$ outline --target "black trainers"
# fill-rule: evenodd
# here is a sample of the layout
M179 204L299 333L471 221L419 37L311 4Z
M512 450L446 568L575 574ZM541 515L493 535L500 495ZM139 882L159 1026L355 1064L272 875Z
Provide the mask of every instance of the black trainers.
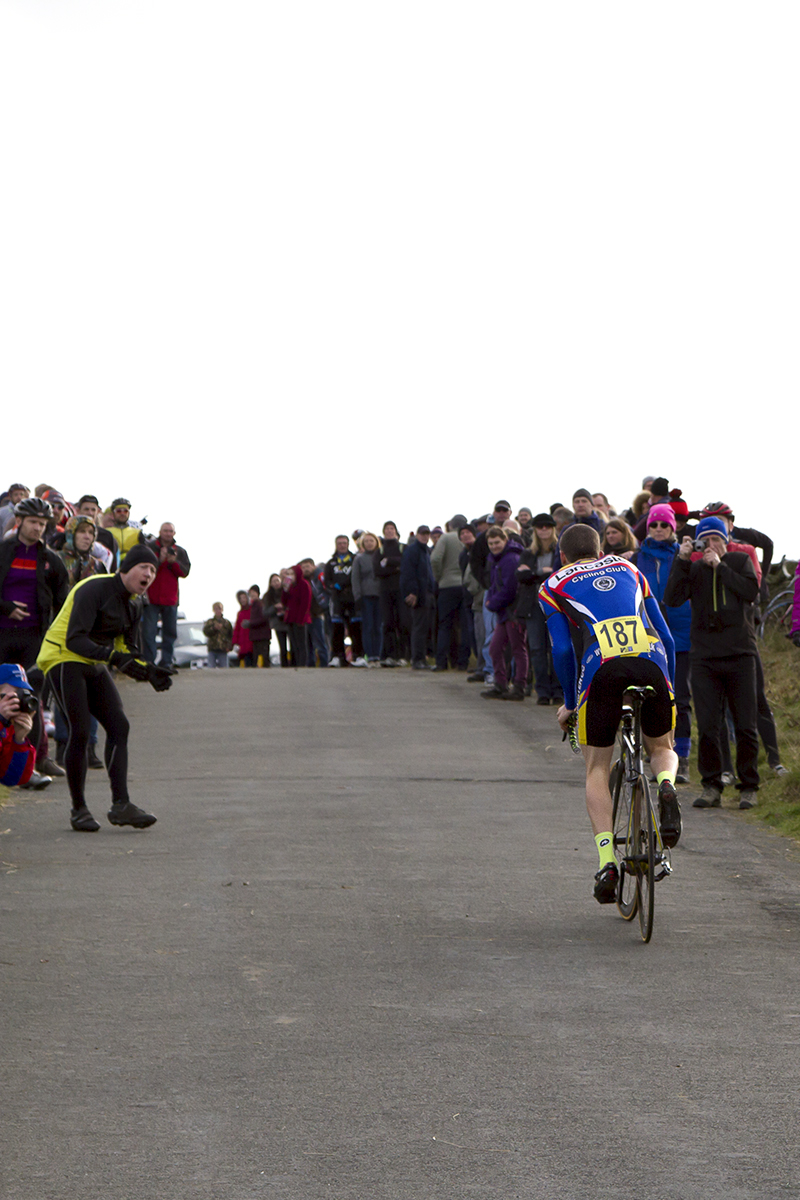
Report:
M488 699L505 699L507 695L507 690L498 687L495 685L490 688L480 693L481 697Z
M123 804L114 803L107 814L109 822L113 825L118 826L130 825L136 828L146 828L156 823L157 818L153 815L147 813L129 801Z
M515 686L512 687L505 693L503 698L508 701L524 701L525 697L524 689Z
M619 883L619 872L616 863L608 863L595 875L594 894L595 899L601 904L610 904L616 901Z
M49 775L51 778L64 777L66 773L63 767L49 757L45 757L36 763L36 768L39 773L43 775Z
M682 825L680 808L675 789L672 783L665 779L659 786L658 790L659 810L659 820L664 846L671 848L678 844L682 830Z
M70 821L73 831L86 832L94 832L99 831L100 826L86 806L71 809Z
M467 676L467 682L484 682L485 678L484 673L480 671L476 671L471 674Z

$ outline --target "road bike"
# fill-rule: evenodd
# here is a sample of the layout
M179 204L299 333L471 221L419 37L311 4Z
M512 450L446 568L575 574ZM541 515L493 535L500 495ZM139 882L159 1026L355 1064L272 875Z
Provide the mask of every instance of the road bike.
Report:
M641 705L646 698L656 694L651 686L632 686L624 692L620 735L620 754L611 771L610 786L613 803L613 829L614 848L620 875L616 905L625 920L630 921L638 914L642 940L647 944L652 936L654 914L654 884L672 873L670 851L664 845L651 789L643 768L643 746L641 730Z

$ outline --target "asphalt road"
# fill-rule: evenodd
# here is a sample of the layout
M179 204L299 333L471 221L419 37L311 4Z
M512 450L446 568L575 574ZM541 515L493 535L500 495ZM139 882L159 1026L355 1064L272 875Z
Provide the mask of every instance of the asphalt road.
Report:
M0 1197L24 1200L386 1200L525 1197L767 1200L800 1191L797 1108L800 1081L800 863L794 847L725 811L697 811L688 806L673 879L658 884L653 942L590 897L596 855L583 804L580 763L559 741L553 710L483 701L462 676L392 671L185 672L166 696L126 682L123 693L132 724L132 797L160 818L153 829L71 833L65 783L0 810L2 1007ZM97 817L108 808L105 776L93 771L88 799Z

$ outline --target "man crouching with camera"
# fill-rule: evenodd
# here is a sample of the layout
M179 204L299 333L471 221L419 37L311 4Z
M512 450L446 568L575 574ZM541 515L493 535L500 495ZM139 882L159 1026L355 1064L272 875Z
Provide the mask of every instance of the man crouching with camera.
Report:
M72 802L71 827L77 832L96 832L100 827L86 805L84 793L91 716L95 716L106 732L105 761L112 793L112 804L107 816L111 825L145 828L155 823L157 818L133 804L128 796L127 777L129 724L116 686L108 668L113 667L136 680L149 682L157 692L171 687L171 672L142 659L140 629L144 594L155 577L158 561L146 545L137 545L128 551L116 575L95 575L76 584L44 638L36 665L44 672L69 727L64 760Z
M33 714L37 711L38 703L24 669L16 664L6 663L0 665L0 784L9 787L23 786L29 781L34 769L36 751L29 738L33 724Z

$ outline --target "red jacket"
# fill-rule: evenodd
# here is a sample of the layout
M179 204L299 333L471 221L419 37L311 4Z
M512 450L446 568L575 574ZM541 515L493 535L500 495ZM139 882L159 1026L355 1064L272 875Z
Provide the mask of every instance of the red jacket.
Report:
M35 750L27 739L21 744L14 743L14 732L13 725L0 725L0 783L9 787L19 786L28 782L33 772L35 760Z
M181 547L173 543L177 556L175 560L160 563L154 580L147 592L149 602L154 605L176 607L179 601L179 580L187 576L190 570L190 563L186 551ZM148 545L158 558L163 544L157 539Z
M237 616L233 632L233 644L239 647L239 653L240 657L252 652L253 647L252 642L248 628L243 628L243 621L249 620L251 611L249 606L240 610Z
M733 552L743 552L748 554L753 563L758 583L760 588L762 577L762 569L757 557L755 548L749 544L730 541L727 546L727 550ZM698 561L703 557L702 552L698 551L694 551L691 557L693 561Z
M295 582L284 594L285 613L284 618L287 624L311 624L312 589L310 583L304 578L300 565L296 565L292 568L295 578Z

